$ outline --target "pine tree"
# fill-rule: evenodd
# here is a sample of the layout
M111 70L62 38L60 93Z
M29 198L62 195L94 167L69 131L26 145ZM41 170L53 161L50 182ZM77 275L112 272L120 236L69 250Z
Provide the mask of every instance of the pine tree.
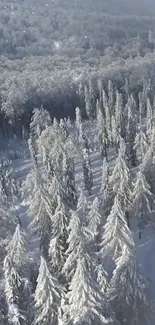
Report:
M102 95L103 91L103 85L101 79L98 79L97 81L97 85L99 96L99 101L101 108L102 113L103 111L103 99Z
M28 145L30 153L31 158L33 163L34 168L37 168L38 162L37 158L38 150L37 145L34 140L32 136L31 135L30 133L30 138L28 140Z
M145 324L149 324L147 317L149 313L149 305L147 301L146 294L146 285L144 280L139 272L134 251L134 245L131 243L130 247L124 244L121 255L117 258L116 263L116 268L113 273L113 276L111 280L109 289L108 290L108 294L109 300L115 312L117 318L121 324L126 325L130 324L133 325Z
M112 141L111 123L111 114L110 109L108 104L108 100L105 92L103 89L103 110L105 111L105 115L106 127L108 138L108 143L110 144Z
M77 196L75 183L74 168L73 164L71 160L69 162L69 160L65 153L63 155L63 163L62 161L63 167L63 181L65 192L67 199L68 204L72 209L76 207L77 203Z
M34 193L34 196L30 202L28 213L31 218L30 228L31 226L35 231L37 230L40 235L40 247L43 253L47 258L48 254L48 251L50 238L51 236L52 218L54 210L54 207L52 203L53 203L50 196L49 191L45 188L43 179L39 173L37 176L37 181L35 185L36 185Z
M153 194L151 193L149 184L148 184L144 175L142 171L141 166L140 169L136 176L136 179L132 195L133 206L135 213L135 214L138 219L139 233L139 237L140 239L142 235L142 231L145 225L146 225L153 222L152 218L151 217L153 210L155 206L155 198Z
M26 178L22 184L21 193L22 195L22 199L24 199L24 201L29 202L33 199L34 193L36 189L37 176L37 172L35 168L32 168L28 174Z
M99 201L97 197L96 197L93 202L89 213L88 216L88 226L89 228L92 232L97 237L99 231L99 227L101 223L102 217L99 210Z
M89 195L91 195L91 191L93 184L93 177L91 167L90 157L88 141L85 135L83 133L82 138L81 146L82 154L82 162L83 166L84 180L85 188L88 192Z
M124 141L121 137L120 140L120 147L118 157L111 176L110 177L110 185L112 188L114 193L119 193L123 210L125 210L127 221L129 226L128 209L131 208L131 195L132 185L130 176L130 172L127 164L126 155L126 146Z
M109 180L110 180L109 167L108 163L107 163L106 159L103 160L102 171L102 176L100 192L101 198L101 204L104 217L104 221L102 217L102 222L105 222L106 217L109 215L111 207L113 200L113 196L114 196L111 188Z
M91 249L91 243L94 237L90 230L83 225L82 221L79 217L78 213L74 211L72 211L71 217L68 229L69 233L69 236L67 241L68 245L68 250L67 248L66 254L67 258L63 268L63 272L65 275L67 279L71 279L75 271L76 265L76 258L79 247L84 244L87 248Z
M112 145L116 147L116 153L118 153L118 149L119 145L120 134L117 127L115 118L113 115L111 120L112 134Z
M149 98L147 98L147 107L146 122L146 131L148 142L149 143L151 143L151 139L152 127L153 115L151 103Z
M103 112L102 114L101 107L99 102L98 100L96 104L97 120L97 126L99 139L101 146L101 153L102 159L104 156L108 160L107 150L108 146L108 136L106 126L106 122L104 117L103 116Z
M86 84L84 90L85 101L85 105L86 113L89 119L92 115L92 111L91 100L89 92L89 88Z
M128 227L126 219L125 210L122 209L121 200L120 194L116 194L114 201L114 204L108 217L106 223L103 228L104 232L103 231L102 241L100 245L101 249L100 250L100 255L102 259L106 256L112 256L115 261L118 256L125 243L128 247L129 246L131 245L132 239L130 231Z
M41 259L38 278L37 281L37 285L35 293L35 306L36 312L35 316L34 325L56 325L58 322L58 311L61 301L61 297L63 294L63 289L58 282L56 278L52 275L51 275L46 262L44 258L42 256Z
M77 207L77 211L84 223L86 222L86 220L89 210L90 206L89 201L87 197L84 193L82 189L80 187L80 194L78 200Z
M136 165L136 154L134 148L134 143L136 135L137 120L136 111L136 103L132 95L129 97L128 104L128 119L126 133L127 152L128 159L131 165L131 166L135 167Z
M118 133L121 134L122 122L122 118L123 102L122 96L117 90L116 92L116 97L115 110L115 114L116 128Z
M64 315L73 322L73 324L79 325L80 324L84 325L88 324L92 325L94 324L98 325L107 324L118 324L113 318L113 314L109 315L108 305L93 274L92 273L90 265L92 264L90 257L88 265L88 258L84 252L82 246L79 252L78 250L77 259L77 263L76 270L69 286L69 291L67 294L68 305L67 303L64 307Z
M85 188L88 192L89 195L91 195L92 191L93 181L93 177L91 167L89 153L87 149L85 147L83 150L83 164L84 178Z
M28 245L24 231L23 231L19 225L17 225L15 232L12 239L7 247L7 252L9 255L9 257L14 265L16 266L16 268L20 270L24 268L24 267L28 267Z
M59 122L60 129L62 133L62 136L65 138L63 139L67 139L69 135L68 125L67 124L65 120L66 119L60 119L60 124Z
M0 198L0 237L1 241L0 248L0 274L2 274L2 267L4 258L6 255L6 248L9 243L11 239L15 229L18 222L17 217L14 211L12 206L8 201L6 197L3 193L1 193Z
M51 125L51 121L50 116L48 111L43 108L43 106L42 105L40 109L36 108L34 109L33 114L30 125L30 129L32 136L36 139L40 136L41 132L49 126Z
M106 193L109 185L109 166L105 158L103 161L102 169L102 173L101 186L100 193L105 194L105 191Z
M29 283L17 269L8 254L5 259L4 262L4 267L5 289L5 294L8 307L8 317L11 325L26 325L28 321L29 317L29 308L30 290L29 293L29 297L27 296L27 292L29 285Z
M111 114L111 117L114 111L115 99L115 91L114 86L111 80L109 80L108 83L108 103Z
M138 158L140 158L140 162L142 163L145 155L147 151L148 147L148 143L147 138L144 132L143 131L142 126L139 127L139 132L137 132L137 133L134 144L134 149L136 152L137 159Z
M66 258L66 254L65 253L67 249L68 246L67 241L69 234L68 230L70 215L69 217L69 212L66 208L63 202L61 197L58 197L58 204L54 214L52 218L52 225L51 236L52 238L49 245L49 255L51 260L52 266L55 270L59 272L61 270Z
M82 121L81 112L79 107L77 107L75 111L76 117L76 122L75 122L77 130L78 130L79 134L80 135L82 128Z

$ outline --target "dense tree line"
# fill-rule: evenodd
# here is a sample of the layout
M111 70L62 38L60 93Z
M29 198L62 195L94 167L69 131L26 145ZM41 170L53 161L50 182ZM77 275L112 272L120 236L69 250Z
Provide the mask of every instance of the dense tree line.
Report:
M1 60L0 89L0 99L1 111L0 128L2 138L14 135L21 136L23 125L27 130L30 121L33 108L43 106L49 110L52 118L55 116L59 119L66 116L75 117L74 108L83 105L83 97L78 92L80 83L87 87L91 79L95 90L95 96L98 97L96 89L99 78L107 89L108 79L113 81L118 89L123 93L126 86L126 79L129 84L129 88L136 96L146 82L151 81L152 92L154 89L154 51L155 29L154 17L147 16L151 13L147 10L144 0L141 5L133 3L122 5L122 0L118 0L114 3L99 0L94 4L91 0L83 1L50 1L46 3L41 2L17 1L0 1L0 56ZM153 4L150 2L150 9ZM130 11L134 7L134 12Z

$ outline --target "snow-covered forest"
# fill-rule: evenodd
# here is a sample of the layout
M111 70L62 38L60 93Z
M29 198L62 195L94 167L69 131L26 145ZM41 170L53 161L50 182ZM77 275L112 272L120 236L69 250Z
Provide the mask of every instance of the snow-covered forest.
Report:
M0 302L0 325L155 325L155 319L155 91L155 73L154 69L155 55L155 7L151 1L149 9L146 2L116 0L102 1L81 0L73 1L51 0L46 4L42 1L0 1L0 105Z

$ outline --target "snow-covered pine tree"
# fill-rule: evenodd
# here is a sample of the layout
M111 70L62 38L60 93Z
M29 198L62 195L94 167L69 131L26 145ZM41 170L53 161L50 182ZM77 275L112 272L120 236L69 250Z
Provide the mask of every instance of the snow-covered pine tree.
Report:
M0 249L0 275L2 275L2 267L4 258L6 255L6 248L9 243L11 239L15 229L18 222L16 215L13 210L5 195L4 196L1 192L0 199L0 236L1 240Z
M89 119L90 117L91 119L92 115L93 109L91 101L90 92L89 94L89 89L88 85L85 85L84 91L85 101L85 105L86 113Z
M153 115L152 106L149 98L147 98L147 105L146 120L146 131L148 143L150 144L151 142L152 129Z
M9 255L8 254L4 260L4 274L5 290L5 294L8 307L8 313L9 323L12 325L28 325L31 317L30 301L31 297L31 288L28 280L23 276L22 272L19 272L18 270L12 261Z
M65 120L66 119L60 119L60 124L59 122L60 130L62 133L63 138L66 139L68 138L69 134L68 126Z
M110 144L112 143L112 139L111 124L111 114L108 102L107 96L105 92L105 91L104 89L102 94L103 96L103 109L105 113L106 129L108 137L108 143Z
M114 262L119 255L122 249L124 244L125 244L130 247L131 243L133 242L132 238L131 233L128 227L125 213L125 209L122 209L121 199L122 199L120 194L119 193L115 196L114 201L114 203L112 207L111 211L107 219L106 223L103 227L103 232L102 241L100 245L100 250L99 254L102 259L106 256L111 256L114 260Z
M77 205L77 211L79 215L80 215L83 222L85 223L87 218L88 213L90 209L90 204L88 198L85 194L83 190L81 189L83 188L80 188L80 192Z
M21 192L22 196L22 199L27 202L31 201L33 199L34 193L36 189L37 175L36 169L32 168L28 174L26 178L22 184Z
M65 274L67 280L71 279L75 271L76 265L77 260L76 259L77 253L79 249L80 245L84 243L88 250L89 252L89 248L91 251L91 244L94 239L94 237L91 231L86 227L85 226L82 221L79 217L78 213L74 211L72 211L69 225L68 229L69 233L68 241L67 239L68 248L66 252L67 259L66 260L63 269L63 274Z
M89 88L89 95L91 107L91 118L94 118L96 116L95 107L95 92L93 83L91 79L89 79L89 86L88 84Z
M116 97L115 92L115 88L111 80L109 80L108 83L108 103L110 111L110 113L111 117L114 112L115 100L115 95Z
M48 255L49 242L51 238L52 217L54 212L54 204L51 198L49 191L45 186L45 184L43 178L42 178L40 173L38 173L37 178L37 180L35 186L34 195L29 203L29 206L28 213L31 219L30 226L28 227L32 227L36 232L37 230L40 236L40 247L43 253L43 255L47 257Z
M109 166L106 160L106 159L103 160L102 171L101 188L100 187L101 204L104 217L104 220L102 219L103 222L105 222L107 216L109 215L111 207L113 200L113 192L109 182L110 177Z
M116 125L116 129L119 134L122 134L121 129L123 126L122 119L123 103L122 95L117 91L116 90L116 95L115 110L115 117Z
M33 111L33 113L30 125L30 131L33 137L36 139L40 136L41 132L47 128L47 127L51 125L51 119L48 111L43 108L43 106L42 105L40 109L36 108Z
M116 116L112 116L111 120L112 134L112 147L113 145L116 149L116 153L118 153L118 149L119 145L120 134L117 128L115 117Z
M126 146L124 141L121 137L120 140L120 147L118 157L111 176L110 177L110 185L112 188L114 193L119 193L121 201L120 201L122 205L122 209L125 210L126 216L127 221L129 226L128 210L131 206L131 194L132 186L129 168L128 167L126 156Z
M84 88L82 82L80 81L79 85L78 92L80 99L80 107L83 107L84 105Z
M136 215L139 229L139 238L141 239L142 234L142 230L143 230L145 225L151 224L153 223L152 214L153 210L154 212L155 204L155 198L151 191L150 192L150 187L148 183L147 182L142 170L141 166L140 165L140 169L136 176L136 179L134 185L132 196L133 207L135 212L135 217Z
M75 111L76 119L75 124L78 131L80 134L80 130L82 129L82 121L81 112L79 107L77 107Z
M82 158L83 172L84 176L84 180L85 188L88 192L89 195L91 195L91 191L93 184L93 178L90 159L89 147L88 140L84 134L82 134L81 148L82 154L81 152Z
M107 190L109 186L109 175L110 177L109 173L110 174L109 170L109 166L106 160L106 159L103 160L102 171L102 175L101 184L100 193L104 194Z
M102 159L104 156L108 160L107 150L108 146L108 136L106 128L106 123L105 118L101 110L100 102L97 100L96 106L97 118L97 126L99 139L101 146L101 153Z
M61 302L61 297L63 296L64 292L62 286L59 284L57 279L50 272L46 261L42 256L41 259L38 278L37 281L37 285L35 293L35 307L36 311L35 316L34 325L54 325L58 324L58 310L60 306Z
M37 168L38 163L37 158L38 150L36 142L35 143L34 139L30 133L30 138L28 140L28 145L30 153L31 158L33 163L33 167L36 168Z
M127 118L128 118L126 133L126 138L127 148L126 153L127 151L128 160L132 167L135 167L136 165L136 153L134 149L134 143L136 135L137 127L137 120L136 107L136 103L132 95L131 95L128 100L128 106L127 104L128 110L128 114Z
M83 246L81 246L78 252L76 257L77 261L76 269L69 286L69 291L66 296L68 302L64 307L64 317L72 321L76 325L84 325L88 324L92 325L117 324L117 322L114 318L112 313L111 315L108 306L107 302L96 280L92 271L92 261L90 257L86 256L86 252L83 250ZM89 258L89 263L87 262Z
M1 283L0 286L0 324L3 325L7 325L8 323L8 316L7 318L8 311L7 304L4 291L4 283Z
M83 150L83 167L84 177L85 189L87 190L89 195L91 195L92 191L93 181L93 176L91 166L89 152L85 147Z
M26 238L26 236L23 230L20 225L17 225L16 229L12 238L12 239L7 247L7 253L9 256L9 257L16 268L18 270L22 270L22 271L26 268L28 268L28 244Z
M150 312L148 303L146 295L146 284L139 271L135 256L134 247L132 241L130 247L124 244L120 256L116 260L116 268L113 273L113 276L111 280L107 295L115 313L117 318L122 325L143 325L150 324L148 321L148 317Z
M102 98L103 86L102 81L103 80L99 79L97 81L97 86L99 97L99 101L101 109L102 113L103 111L103 96Z
M63 183L67 200L68 206L73 209L76 208L77 204L77 197L75 181L74 171L74 167L73 163L70 158L70 162L65 152L63 154L62 170L63 168Z
M66 207L63 202L61 197L59 195L58 197L58 204L54 214L52 218L52 223L51 238L52 238L49 245L49 255L52 266L52 267L56 272L60 272L63 266L66 259L66 251L68 247L68 243L67 242L69 234L68 228L69 224L70 217L68 209Z
M96 197L93 202L90 210L88 216L88 227L97 239L97 236L99 232L99 226L101 225L102 221L102 217L100 213L100 207L98 198Z
M136 152L137 159L140 159L141 164L142 163L145 155L148 149L148 143L146 135L143 130L142 125L139 125L139 129L135 138L134 145L134 149Z

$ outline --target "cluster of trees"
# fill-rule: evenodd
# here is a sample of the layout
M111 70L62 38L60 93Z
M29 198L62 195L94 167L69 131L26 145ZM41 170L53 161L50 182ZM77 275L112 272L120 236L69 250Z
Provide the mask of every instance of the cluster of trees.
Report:
M30 259L28 236L25 233L22 224L17 225L12 241L9 243L4 261L4 269L1 293L1 324L22 325L28 324L41 325L102 325L106 324L121 325L147 325L152 312L148 294L148 286L139 269L136 258L134 242L132 232L133 224L141 241L145 229L154 227L155 192L154 181L154 169L155 119L154 105L155 101L150 92L149 83L138 96L136 101L126 82L125 103L122 95L109 80L107 93L99 80L98 85L99 96L96 100L91 83L83 89L82 85L79 90L85 103L85 112L88 120L87 125L94 125L103 164L100 194L93 195L93 203L91 198L93 187L93 173L91 165L91 144L86 132L86 124L83 119L83 109L76 108L76 125L71 124L70 118L58 120L50 118L49 112L42 107L34 110L30 126L30 135L28 143L33 165L22 187L22 194L28 205L28 215L30 219L29 229L33 232L32 241L38 236L40 244L38 258ZM75 165L77 159L80 160L83 171L83 183L85 190L79 189L75 180ZM39 272L37 269L38 261L40 260ZM111 153L116 158L112 160Z

